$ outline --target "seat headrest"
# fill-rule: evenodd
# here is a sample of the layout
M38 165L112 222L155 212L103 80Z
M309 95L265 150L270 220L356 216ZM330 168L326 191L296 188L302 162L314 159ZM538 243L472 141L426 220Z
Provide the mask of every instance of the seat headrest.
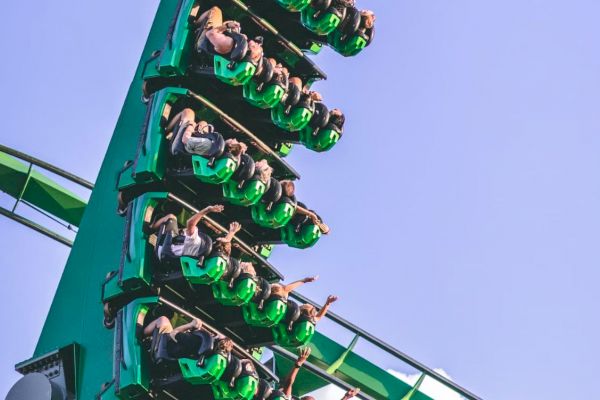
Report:
M248 41L246 37L240 33L230 31L226 31L225 34L231 38L232 38L234 42L234 46L231 52L229 57L231 61L239 61L243 60L246 56L248 52Z
M221 378L224 381L228 383L230 387L233 387L235 383L235 380L239 377L242 372L242 364L239 359L235 355L231 355L230 359L226 368Z
M355 34L359 28L361 21L361 12L354 7L350 7L346 9L346 14L344 18L341 22L338 28L343 35L347 36L351 36Z
M367 41L366 46L369 46L373 39L375 34L375 27L371 28L366 30L366 34L368 37Z
M199 251L197 256L198 258L211 254L213 246L213 241L211 237L205 233L198 231L198 235L201 239L204 244L204 245Z
M295 105L299 102L301 98L302 92L296 85L292 84L289 84L287 95L283 103L287 106L293 106Z
M229 281L229 287L233 286L234 281L241 275L242 269L239 260L235 258L230 257L229 264L227 269L223 275L222 279L225 281Z
M266 380L260 379L258 385L258 389L254 398L254 400L268 400L271 395L273 391L273 389Z
M261 68L259 73L254 76L255 81L259 83L265 83L270 82L273 77L274 73L274 68L273 66L266 57L263 57L260 62Z
M205 157L210 158L216 157L220 157L223 153L225 149L225 140L221 134L217 132L212 132L202 135L211 140L212 144L211 147Z
M255 163L251 156L247 154L242 154L240 158L240 162L238 167L234 173L232 179L239 182L248 180L254 176L255 172Z
M259 304L259 308L262 309L265 301L270 297L271 293L271 285L267 280L262 277L258 277L258 287L259 289L254 296L253 300Z
M268 189L263 195L261 199L262 203L275 203L281 198L283 191L281 184L277 179L271 177Z
M328 109L326 105L322 102L314 102L314 112L312 117L309 123L312 128L322 128L326 126L330 118L330 114Z
M310 7L320 11L328 9L331 6L332 0L312 0Z
M202 341L199 347L197 352L198 356L204 356L210 353L214 350L215 339L208 331L198 330L191 333L196 336L202 339Z
M284 321L288 328L288 330L291 330L293 325L299 318L301 313L300 308L300 307L297 303L292 300L288 300L287 305L287 309L286 314L284 318Z

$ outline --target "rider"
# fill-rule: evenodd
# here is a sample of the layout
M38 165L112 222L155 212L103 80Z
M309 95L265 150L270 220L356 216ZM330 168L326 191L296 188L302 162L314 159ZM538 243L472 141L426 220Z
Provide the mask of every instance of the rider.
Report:
M285 301L290 293L299 287L306 283L310 283L316 281L318 278L318 274L317 276L309 277L296 281L286 285L279 283L275 283L271 285L271 295L276 295L281 297Z
M330 232L330 228L317 216L317 214L297 203L296 210L296 214L304 215L311 219L312 223L315 225L317 225L323 234L327 234ZM295 185L293 181L289 180L282 180L280 183L282 187L283 196L290 198L292 201L296 202L295 193Z
M195 112L190 108L186 108L174 116L166 128L167 135L172 135L172 151L181 141L187 153L203 156L208 155L213 143L212 139L206 136L213 128L205 121L195 122ZM232 138L225 140L226 151L230 153L239 163L239 157L247 151L247 145Z

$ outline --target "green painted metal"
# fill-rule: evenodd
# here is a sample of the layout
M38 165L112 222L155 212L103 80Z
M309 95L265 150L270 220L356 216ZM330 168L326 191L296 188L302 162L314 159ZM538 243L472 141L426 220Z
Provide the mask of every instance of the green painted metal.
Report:
M78 226L82 218L86 205L86 201L39 172L32 168L32 164L28 165L6 154L0 152L0 190L15 198L17 202L24 201L49 213L74 226Z
M286 302L280 299L272 299L265 302L264 306L261 310L258 304L252 303L243 306L242 310L244 319L247 324L252 326L268 328L278 324L283 318L287 310L287 306Z
M214 55L214 68L215 76L220 80L232 86L239 86L244 85L249 82L252 77L253 77L256 70L256 65L248 61L233 62L219 55Z
M360 52L368 45L369 41L367 37L361 34L357 34L347 37L344 36L344 34L337 30L332 32L328 36L328 43L340 54L347 57L354 56Z
M105 296L118 296L127 291L150 287L151 275L146 266L151 253L146 226L149 209L172 194L144 195L131 211L132 222L128 227L125 219L115 214L117 192L115 179L127 161L134 160L130 185L162 180L165 145L161 124L154 125L142 142L137 134L150 120L163 122L166 102L160 99L160 92L153 96L150 114L141 97L144 71L152 64L160 66L163 76L179 75L190 35L173 19L182 9L190 15L194 1L162 0L88 205L89 211L84 214L85 203L47 178L15 160L0 157L0 187L15 198L30 202L70 223L79 224L80 228L34 353L34 357L73 342L78 343L82 349L77 378L77 398L88 399L103 391L102 400L146 398L151 382L151 363L136 334L137 323L159 299L155 297L135 298L119 312L117 328L114 333L104 328L102 322L104 317L98 292L108 273L123 267L105 287ZM309 343L313 350L309 364L299 375L296 386L298 393L305 393L333 382L343 387L360 386L365 393L359 398L394 399L409 395L412 400L425 400L429 398L384 370L352 351L359 337L374 341L368 334L358 333L348 349L319 333L310 321L297 321L290 332L280 320L283 314L281 303L267 302L261 311L252 303L244 307L249 321L271 325L277 344L288 347L295 347ZM192 260L184 260L183 271L198 284L212 283L213 296L221 303L232 306L242 306L249 303L257 291L256 280L246 276L239 277L231 287L220 279L226 260L215 257L207 259L201 267ZM224 368L223 360L217 359L201 368L191 360L179 363L184 379L193 384L212 383L215 398L252 399L258 382L254 376L244 376L231 387L219 379ZM320 236L319 228L307 223L297 231L288 224L282 228L282 241L299 248L310 247ZM303 129L313 112L305 108L299 114L287 113L279 106L273 109L280 122L292 130ZM461 388L446 381L419 363L418 369L471 399L479 399ZM290 357L277 352L278 376L284 376L291 365ZM269 246L261 246L256 253L237 238L235 243L248 254L267 257L271 250ZM179 93L195 98L212 111L214 106L201 96L181 88ZM195 316L166 299L160 298L163 304L190 318ZM309 4L309 0L277 0L281 4L294 8ZM230 77L225 70L218 72L232 83L241 83L249 73ZM399 359L415 366L416 362L393 349L387 349ZM116 391L104 390L117 374ZM246 205L255 204L252 199L261 196L244 194ZM220 117L242 132L246 133L220 112ZM222 233L222 226L209 219L210 224ZM123 235L130 235L128 246L123 246ZM247 357L251 356L238 346L237 350ZM220 333L205 323L212 333ZM343 327L349 326L334 319ZM161 51L157 62L157 49ZM117 362L112 365L113 354Z
M328 151L338 142L342 135L337 129L331 128L324 128L319 130L315 133L313 128L308 126L299 131L299 136L300 142L305 145L305 147L311 150L319 152Z
M415 396L423 382L426 377L426 374L421 374L413 387L401 400L412 400Z
M189 257L181 257L181 261L183 276L188 282L192 284L209 285L215 283L222 277L228 266L228 261L224 258L220 256L206 258L203 264L200 264L196 259Z
M270 210L267 204L261 203L252 206L251 211L252 218L255 223L263 227L272 228L274 229L282 227L289 223L293 216L296 210L296 204L290 201L283 200L271 205Z
M250 206L256 204L262 197L266 190L266 185L257 178L253 178L241 184L232 179L222 185L223 197L233 204L244 206Z
M205 359L203 365L198 365L198 360L185 358L178 360L179 365L182 373L183 379L193 385L211 384L221 378L227 366L227 359L222 354L214 354Z
M192 156L192 163L194 174L202 182L214 184L220 184L228 182L234 173L238 166L237 160L227 154L217 159L211 164L210 160L204 157L196 155Z
M287 10L293 12L299 12L308 7L311 1L312 0L277 0L278 4L283 7Z
M310 6L301 11L301 21L304 26L311 31L319 35L323 36L327 35L336 29L339 25L341 21L341 18L333 12L327 10L322 12L319 12Z

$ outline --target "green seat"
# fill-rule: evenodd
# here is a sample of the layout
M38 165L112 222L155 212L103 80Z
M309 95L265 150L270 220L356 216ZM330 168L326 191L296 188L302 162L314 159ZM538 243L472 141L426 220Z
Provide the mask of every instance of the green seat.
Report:
M273 84L264 84L262 88L259 89L259 84L253 80L251 80L243 86L243 96L247 102L256 107L264 109L269 109L274 107L280 103L285 93L285 89L281 85L272 83Z
M272 205L270 210L267 209L268 204L260 203L252 206L251 211L252 218L255 223L263 227L276 229L285 226L290 221L294 214L296 209L296 204L287 198L284 198L287 200L280 201Z
M308 7L311 2L311 0L277 0L278 4L287 10L293 12L299 12Z
M321 129L315 135L312 127L308 126L299 132L299 138L301 142L307 148L314 151L321 152L330 150L339 140L341 137L341 133L335 129L326 127Z
M355 34L349 37L343 38L343 32L335 31L328 35L328 43L340 54L347 57L356 55L365 48L368 44L368 38L360 34Z
M232 86L238 86L246 84L253 76L256 70L256 66L252 63L248 61L231 62L231 61L219 55L214 55L214 72L216 77L220 80Z
M144 398L148 396L148 391L150 387L151 371L151 362L149 353L142 348L141 343L137 335L137 328L138 320L142 320L149 310L157 301L157 297L148 297L144 298L140 298L128 304L123 310L119 312L118 318L120 319L121 329L114 331L121 334L120 342L122 347L121 356L121 360L118 364L119 386L119 398L129 400Z
M252 276L245 274L241 274L239 278L234 283L232 288L229 287L229 283L224 281L218 281L211 286L212 288L213 296L216 301L223 305L230 306L240 306L249 302L255 295L257 288L257 282Z
M215 283L221 278L228 266L228 261L223 257L218 255L211 257L205 259L202 265L200 265L197 259L189 257L181 257L180 259L183 275L188 282L192 284L209 285Z
M228 382L217 381L212 385L213 393L215 400L223 400L227 399L232 400L252 400L258 387L259 381L257 377L251 376L243 376L236 379L233 387L230 386Z
M193 385L211 384L221 378L227 367L227 358L221 354L213 354L206 358L205 358L202 366L198 365L198 360L194 359L183 358L178 360L179 365L184 380Z
M166 138L164 130L166 109L183 97L187 96L187 89L169 87L161 90L155 93L151 103L147 106L151 107L146 131L144 134L144 151L138 151L136 162L130 168L123 171L119 181L119 188L124 189L137 184L143 184L162 181L165 175L167 159L170 155L169 148L169 144Z
M287 310L287 303L283 300L279 298L274 298L266 301L262 310L260 310L257 304L252 302L242 307L244 320L248 325L267 328L279 323L284 317Z
M308 7L301 11L301 22L306 28L318 35L324 36L329 34L337 28L341 22L341 18L333 12L327 10L322 12L317 15L317 11L313 7Z
M270 244L263 244L258 246L257 252L259 255L265 259L269 258L274 248L274 245Z
M233 180L230 180L223 184L223 195L230 203L243 206L249 206L257 203L266 191L266 185L256 177L244 182L241 188L239 187L239 183Z
M318 241L322 234L322 233L318 226L311 223L301 225L299 232L296 232L296 227L291 224L289 224L281 228L281 238L284 243L291 247L303 249L306 248L311 247Z
M229 155L226 154L214 160L213 166L210 165L210 160L204 157L197 155L192 155L192 163L194 174L199 180L205 183L216 184L221 184L227 182L234 173L238 165L235 159Z
M282 157L285 157L289 155L293 148L293 143L287 142L282 142L277 144L276 143L275 150L276 150L278 155Z
M286 106L281 103L271 110L271 117L274 124L283 129L292 132L298 131L306 127L313 115L313 110L309 108L300 106L294 106L286 114Z
M308 320L300 321L294 323L291 331L288 330L287 324L281 323L275 325L272 329L274 339L277 344L284 347L296 347L303 346L309 343L315 332L315 324Z

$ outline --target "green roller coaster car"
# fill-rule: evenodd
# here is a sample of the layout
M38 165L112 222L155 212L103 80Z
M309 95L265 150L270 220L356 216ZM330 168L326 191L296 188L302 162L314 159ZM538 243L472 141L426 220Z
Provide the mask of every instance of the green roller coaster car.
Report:
M192 156L192 165L195 176L201 181L205 183L216 184L221 184L227 182L231 178L238 166L237 161L231 156L227 154L215 159L211 166L211 160L201 156L195 155Z
M284 347L297 347L307 345L315 334L315 324L309 320L303 320L295 323L292 327L291 332L288 328L287 324L281 323L275 325L272 329L273 336L276 343Z
M244 206L250 206L257 203L266 191L266 185L257 178L252 178L241 185L236 181L232 179L225 183L222 188L223 192L223 197L233 204Z
M310 5L311 1L312 0L277 0L277 3L284 8L289 11L294 12L299 12L301 11Z
M220 380L213 383L212 387L215 400L249 400L253 399L259 383L258 377L253 376L243 376L235 380L233 387L230 386L228 382L224 382Z
M215 353L204 359L201 365L198 360L185 358L182 358L178 360L183 379L193 385L211 384L221 378L227 367L227 359L224 355Z
M247 102L256 107L264 109L269 109L274 107L281 102L282 99L285 94L285 90L281 85L273 83L269 84L265 84L259 88L259 84L253 80L251 80L243 86L243 96Z
M214 55L214 72L216 77L220 80L232 86L239 86L244 85L250 81L256 71L256 65L249 61L245 61L233 62L219 55Z
M284 243L291 247L303 249L313 246L318 241L322 234L321 230L317 225L310 223L301 225L299 232L293 224L288 224L281 228L281 238Z
M299 132L299 138L301 143L304 144L306 148L318 152L322 152L330 150L339 140L342 136L339 130L332 127L320 129L315 135L313 130L311 127L307 126Z
M301 22L306 28L318 35L324 36L329 34L339 26L341 19L337 13L330 10L319 12L310 6L301 11Z
M268 204L260 203L252 206L251 211L252 218L255 223L263 227L276 229L285 226L290 221L294 214L296 209L296 205L293 201L280 201L272 205L270 209L268 209Z
M119 324L121 324L121 329L115 331L115 341L121 342L121 362L118 363L118 371L119 381L116 390L118 398L126 400L131 400L141 398L146 396L150 387L151 361L148 352L143 349L140 341L136 334L138 321L143 319L150 309L157 301L157 297L147 297L138 299L129 304L122 310L118 313ZM119 333L122 337L116 337Z
M275 125L285 130L292 132L298 131L307 126L312 117L314 112L311 108L299 106L292 107L289 111L286 110L286 106L281 103L271 110L271 119Z
M181 257L180 259L183 275L188 282L192 284L210 285L218 281L222 277L228 266L228 261L222 256L218 255L218 256L211 257L204 260L203 264L199 264L197 259L189 257Z
M286 313L287 309L287 303L280 298L275 298L267 301L261 310L258 305L253 302L243 306L242 310L244 319L247 324L252 326L268 328L277 324L282 320Z
M233 287L230 287L229 282L219 281L213 284L212 287L213 296L216 301L223 305L230 306L240 306L248 303L254 296L257 290L257 283L253 277L249 275L243 274L234 282Z

